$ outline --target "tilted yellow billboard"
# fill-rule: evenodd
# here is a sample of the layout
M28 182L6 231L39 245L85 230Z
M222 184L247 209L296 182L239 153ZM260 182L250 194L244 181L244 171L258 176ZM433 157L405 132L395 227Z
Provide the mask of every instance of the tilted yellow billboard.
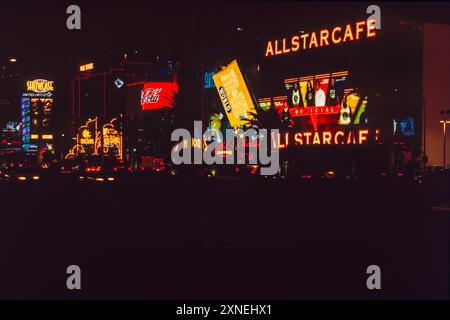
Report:
M256 112L256 110L253 102L237 63L237 60L233 60L226 68L216 73L213 77L214 82L219 94L227 116L232 127L239 127L242 125L249 123L243 119L251 119Z

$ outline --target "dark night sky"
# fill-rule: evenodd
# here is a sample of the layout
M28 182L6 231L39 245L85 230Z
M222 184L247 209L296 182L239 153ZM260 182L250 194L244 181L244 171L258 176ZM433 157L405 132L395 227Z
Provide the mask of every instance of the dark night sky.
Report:
M73 1L15 1L1 4L0 30L2 30L2 44L0 51L2 55L14 55L20 57L38 70L42 68L55 67L55 60L61 63L86 59L96 54L102 54L113 49L117 50L137 48L144 49L150 54L157 54L167 49L181 52L186 48L189 10L189 3L183 2L120 1L115 2L99 1L75 1L80 5L82 13L82 31L68 31L65 26L67 15L64 10ZM332 25L334 21L341 21L340 16L360 15L369 2L266 2L249 1L245 2L191 2L192 13L199 32L215 37L228 34L238 25L244 25L247 32L262 36L282 30L313 27L317 24ZM445 23L450 23L450 3L442 2L433 3L413 2L405 2L397 3L381 2L382 16L402 16L419 21L431 21ZM62 70L59 65L56 70Z

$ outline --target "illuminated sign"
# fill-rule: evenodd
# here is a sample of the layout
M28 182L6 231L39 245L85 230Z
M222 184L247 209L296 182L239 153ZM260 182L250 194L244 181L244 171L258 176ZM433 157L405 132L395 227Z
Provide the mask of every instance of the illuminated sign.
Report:
M79 68L80 71L82 72L86 71L91 70L94 68L94 64L92 63L88 63L90 64L81 65Z
M84 129L81 134L80 143L84 145L92 145L94 144L94 140L92 136L90 131L86 129Z
M359 145L366 144L369 140L369 129L360 129L356 130L350 130L346 131L340 130L334 131L306 131L291 133L279 133L275 144L281 149L287 148L291 145L297 146L306 145ZM379 132L378 128L375 132L375 141L377 141L379 137Z
M256 110L246 85L243 77L236 60L233 60L229 65L222 70L216 73L213 77L215 85L231 126L234 127L239 127L248 122L244 119L250 119L254 116L251 114L256 114Z
M37 93L44 93L52 91L54 91L54 81L50 81L42 79L37 79L35 80L27 81L26 86L27 84L27 91L29 91Z
M122 141L123 139L121 130L115 127L114 123L119 119L114 117L109 123L104 125L102 129L103 145L103 153L106 154L110 153L115 156L119 159L123 159L122 150Z
M21 125L19 123L11 121L8 121L6 124L5 129L8 131L20 131L20 129Z
M28 98L22 98L21 101L22 124L22 139L23 145L22 145L24 150L28 150L30 147L30 121L31 123L30 114L30 99Z
M415 131L415 128L414 119L409 117L404 119L400 122L400 129L403 135L407 136L411 136L414 135Z
M282 110L286 105L287 107L287 96L278 96L273 98L274 106L277 110L280 114Z
M291 108L289 109L291 117L306 116L317 115L336 114L340 112L340 106L331 106L329 107L320 107L300 108Z
M124 82L119 78L117 78L114 83L116 86L116 87L120 89L124 84Z
M276 109L280 118L311 117L305 120L302 125L312 125L316 132L320 124L336 124L341 126L356 125L367 122L366 111L369 97L361 95L359 91L345 87L349 73L348 71L338 71L340 72L326 73L316 75L288 78L284 80L284 87L286 91L286 95L273 97L273 105ZM262 98L257 100L260 106L268 107L271 98Z
M272 105L271 98L260 98L259 100L258 98L258 103L261 109L265 111L268 111L271 107Z
M151 82L146 84L145 82L144 87L141 91L141 105L143 110L154 110L164 108L173 108L175 104L175 97L178 93L178 86L177 82Z
M299 35L295 35L287 39L268 41L265 51L265 57L294 53L315 48L343 43L362 39L363 38L371 38L376 36L376 19L370 19L357 22L354 24L348 24L344 26L337 26L332 29L324 29L317 32L307 33L303 33Z
M127 85L125 86L129 87L138 86L145 85L146 82L144 81L139 81L137 82L127 83Z
M213 72L205 72L204 75L204 89L207 89L215 87L214 80L213 82L213 77L215 73Z
M93 119L88 119L86 123L79 127L76 139L76 143L65 157L67 159L79 156L80 154L99 155L100 153L112 155L119 159L123 158L122 150L123 142L121 126L120 124L120 128L116 128L114 123L120 118L114 118L108 123L102 126L102 130L98 130L98 118L96 117Z
M97 155L99 149L101 145L101 141L100 137L101 133L97 130L98 124L98 118L96 117L93 119L88 119L85 124L79 127L77 137L77 145L82 146L82 151L92 155Z

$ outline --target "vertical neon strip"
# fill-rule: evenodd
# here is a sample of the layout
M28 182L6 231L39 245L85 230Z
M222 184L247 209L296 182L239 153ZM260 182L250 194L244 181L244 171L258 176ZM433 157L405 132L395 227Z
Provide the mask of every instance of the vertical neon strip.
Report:
M71 80L72 86L72 137L76 136L75 135L75 81L73 80Z
M106 116L106 73L104 73L103 86L103 117L105 120Z
M78 119L80 116L80 79L78 79Z

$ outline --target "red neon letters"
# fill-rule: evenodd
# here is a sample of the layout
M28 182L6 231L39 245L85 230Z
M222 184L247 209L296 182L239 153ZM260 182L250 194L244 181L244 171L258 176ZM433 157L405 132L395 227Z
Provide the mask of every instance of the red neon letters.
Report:
M289 133L278 134L276 145L281 149L289 147L291 140L293 141L293 145L297 146L306 145L333 145L364 144L368 141L369 129L360 129L358 130L345 132L340 130L334 132L328 131L318 131L312 132L308 131L302 132L297 132L292 135L293 139L291 139ZM376 142L378 139L379 130L376 130L375 135Z

